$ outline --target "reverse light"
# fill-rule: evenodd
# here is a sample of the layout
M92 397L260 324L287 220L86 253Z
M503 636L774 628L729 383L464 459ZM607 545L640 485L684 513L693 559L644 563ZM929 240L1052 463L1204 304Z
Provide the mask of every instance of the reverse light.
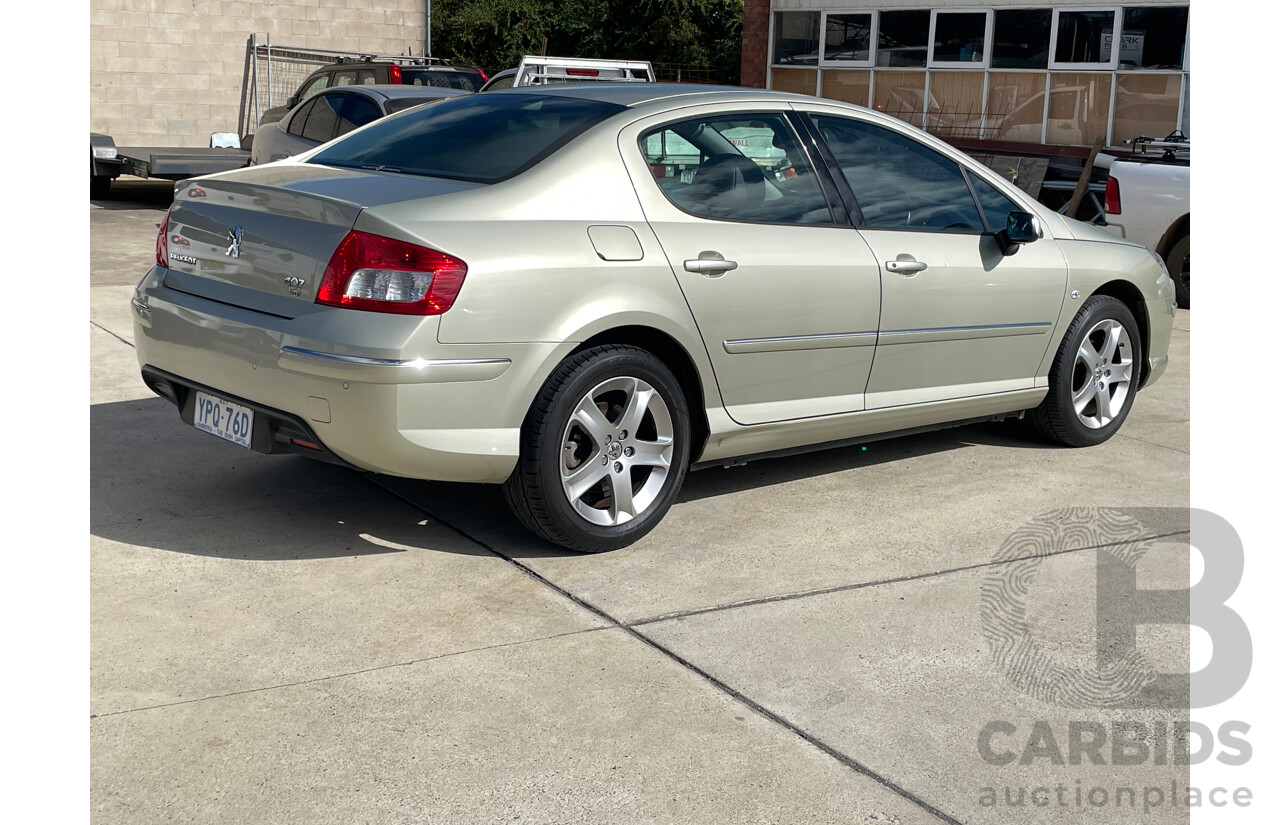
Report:
M467 272L464 262L436 250L381 236L353 230L340 243L329 261L317 292L315 303L379 312L420 315L436 315L444 313L453 305Z
M1118 180L1109 176L1106 183L1104 206L1104 210L1106 214L1120 214L1121 210L1121 204Z
M166 268L169 266L168 249L168 236L169 218L172 207L166 212L164 217L158 228L155 246L155 258L158 265Z
M389 66L389 77L388 82L391 84L403 84L401 67L393 64L394 65Z

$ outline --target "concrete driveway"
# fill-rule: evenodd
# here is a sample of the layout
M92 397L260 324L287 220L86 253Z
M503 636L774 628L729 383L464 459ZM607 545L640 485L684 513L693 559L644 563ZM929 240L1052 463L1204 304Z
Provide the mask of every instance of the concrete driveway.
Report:
M978 426L693 474L668 518L632 548L596 556L567 555L534 540L508 515L498 489L372 477L298 458L258 456L195 431L141 384L134 358L128 296L152 260L155 228L168 201L166 184L119 183L114 200L91 203L91 583L91 803L95 822L824 823L1186 822L1188 769L1172 756L1186 744L1185 709L1112 708L1070 689L1100 663L1098 569L1127 551L1140 588L1187 586L1186 513L1189 502L1189 314L1179 311L1168 375L1141 395L1121 435L1095 449L1047 447L1013 424ZM1147 624L1136 639L1149 671L1187 672L1189 630ZM1032 667L1005 655L1000 629L1015 626L1035 639ZM1137 623L1136 607L1121 599L1118 614Z

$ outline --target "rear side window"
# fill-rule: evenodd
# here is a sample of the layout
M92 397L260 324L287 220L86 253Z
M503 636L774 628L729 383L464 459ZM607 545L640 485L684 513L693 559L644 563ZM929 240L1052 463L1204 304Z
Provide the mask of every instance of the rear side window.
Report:
M290 121L287 131L290 135L302 136L304 126L310 113L314 108L317 101L313 99L298 109Z
M301 136L305 139L321 142L326 142L334 137L338 119L338 113L342 106L346 96L341 94L324 94L319 97L307 118Z
M441 70L425 69L413 70L405 69L402 73L405 84L459 89L466 91L478 91L483 83L478 73L453 70Z
M365 168L485 183L497 182L525 171L592 126L626 108L616 104L565 97L520 94L464 96L417 108L378 122L310 158L311 163L353 168Z

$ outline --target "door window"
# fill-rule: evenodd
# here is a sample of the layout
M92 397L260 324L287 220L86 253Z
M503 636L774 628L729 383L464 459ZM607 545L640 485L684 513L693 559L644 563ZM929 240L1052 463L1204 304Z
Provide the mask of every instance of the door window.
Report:
M381 117L377 104L362 95L356 94L350 94L340 116L338 123L337 134L342 135Z
M304 89L298 98L298 102L306 101L327 87L330 79L328 75L322 75L312 80Z
M301 137L308 116L317 103L314 99L305 104L296 111L290 121L286 131L292 135Z
M334 136L338 118L338 113L347 95L342 94L325 94L318 97L314 107L307 118L301 136L306 139L322 143L328 141Z
M870 228L969 233L981 233L984 229L981 216L959 164L913 139L881 126L845 118L817 115L813 121L829 146L861 212L861 225Z
M651 130L641 137L640 146L657 185L678 208L698 216L725 220L790 224L830 224L834 222L825 196L791 126L781 114L723 114L679 122Z

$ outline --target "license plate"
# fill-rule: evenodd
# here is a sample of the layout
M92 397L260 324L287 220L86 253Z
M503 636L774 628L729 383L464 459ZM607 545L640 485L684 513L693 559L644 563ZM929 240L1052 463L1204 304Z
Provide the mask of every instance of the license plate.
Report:
M253 421L253 411L248 408L197 390L193 424L196 428L246 448L250 447Z

